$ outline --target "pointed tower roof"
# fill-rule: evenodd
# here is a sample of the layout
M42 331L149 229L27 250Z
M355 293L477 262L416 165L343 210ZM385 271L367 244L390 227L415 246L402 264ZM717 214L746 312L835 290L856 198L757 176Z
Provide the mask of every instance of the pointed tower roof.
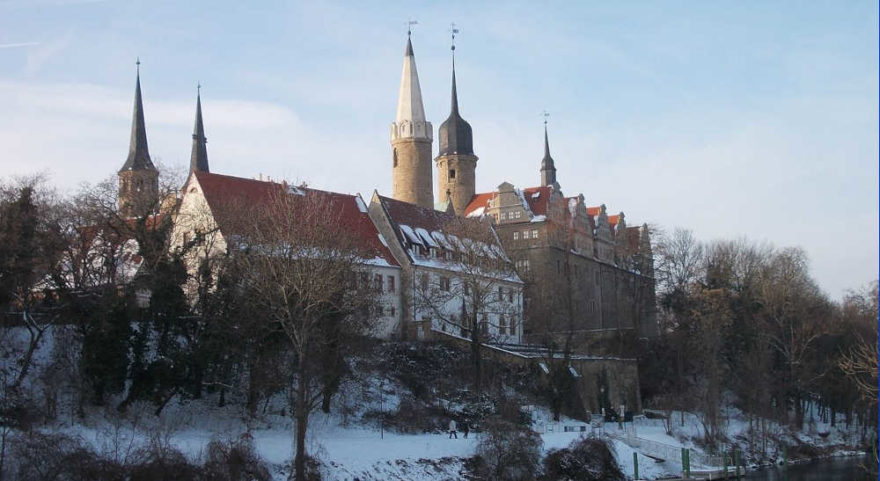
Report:
M473 146L472 127L459 114L454 57L454 45L453 48L452 84L451 105L451 112L449 116L441 125L438 133L439 137L439 155L466 154L473 155Z
M129 153L125 163L120 171L133 170L155 170L149 154L145 126L142 97L139 76L139 67L140 63L138 59L137 66L136 86Z
M541 170L540 168L542 184L544 186L552 185L558 188L558 184L556 178L556 170L553 159L550 154L547 127L547 122L545 119L544 126L545 133L544 144L544 156L541 163Z
M545 121L545 129L544 156L542 159L541 170L556 170L555 168L554 161L550 153L547 126Z
M196 112L194 130L192 137L193 140L192 147L190 167L190 172L209 172L209 167L206 146L207 141L205 136L202 116L202 112L200 98L200 85L198 88Z
M405 122L418 123L424 123L426 120L419 80L414 57L410 34L408 34L406 49L402 72L396 120L397 125Z

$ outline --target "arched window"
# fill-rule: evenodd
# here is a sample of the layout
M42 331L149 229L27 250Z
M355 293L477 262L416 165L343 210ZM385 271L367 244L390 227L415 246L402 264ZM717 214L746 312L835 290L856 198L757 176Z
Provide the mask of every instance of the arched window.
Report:
M393 166L395 169L398 165L398 153L396 148L394 148L393 151Z

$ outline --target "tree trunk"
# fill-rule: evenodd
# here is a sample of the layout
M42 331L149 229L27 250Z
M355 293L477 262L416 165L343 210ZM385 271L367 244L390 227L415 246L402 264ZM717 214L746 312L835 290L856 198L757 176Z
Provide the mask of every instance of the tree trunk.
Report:
M296 428L295 437L296 444L295 449L294 472L296 481L305 481L306 477L306 456L305 447L308 418L308 380L303 360L300 359L298 371L297 387L295 409Z
M46 330L37 330L37 334L34 334L32 330L28 329L30 335L30 339L28 349L22 361L22 368L12 387L12 388L17 390L20 386L28 373L31 366L34 353L45 331Z
M471 332L471 353L474 375L474 388L477 395L481 394L482 390L482 382L481 353L480 347L481 342L480 331L481 327L477 321L476 314L474 314L474 321L472 324L473 328Z

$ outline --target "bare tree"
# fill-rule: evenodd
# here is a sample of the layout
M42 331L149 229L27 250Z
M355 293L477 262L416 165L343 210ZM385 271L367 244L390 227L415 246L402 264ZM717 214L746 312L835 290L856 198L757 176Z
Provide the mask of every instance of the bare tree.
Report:
M482 392L482 344L498 339L500 333L517 332L522 333L520 304L521 284L512 263L500 248L500 243L489 221L454 217L444 226L443 235L449 247L442 268L430 273L423 271L416 280L415 305L417 312L428 312L443 325L450 326L462 336L470 339L474 386L477 393Z
M278 190L265 204L245 218L239 219L240 225L231 230L241 235L227 236L231 255L241 265L242 283L261 316L284 332L295 357L295 378L291 385L291 398L296 422L294 439L295 445L294 471L296 480L306 479L306 437L310 413L319 405L323 395L320 372L322 352L338 340L342 332L362 332L371 321L375 294L363 261L370 258L357 238L346 231L340 202L309 190L293 188L289 191Z

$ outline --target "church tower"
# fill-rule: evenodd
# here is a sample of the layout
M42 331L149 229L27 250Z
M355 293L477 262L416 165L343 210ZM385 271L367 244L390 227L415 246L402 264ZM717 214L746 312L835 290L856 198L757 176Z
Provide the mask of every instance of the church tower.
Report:
M544 156L541 163L541 186L553 186L558 189L559 185L556 178L556 170L553 159L550 154L546 119L544 125L545 135Z
M434 208L431 164L433 133L431 123L426 120L418 76L411 41L411 32L408 32L396 117L396 121L391 124L390 132L392 149L392 197L397 200L415 204L427 208Z
M139 216L149 214L158 207L159 198L158 187L158 179L159 173L153 164L148 151L139 73L140 62L138 61L135 96L129 152L126 162L118 173L118 206L121 215L125 217Z
M471 126L459 115L454 57L455 47L453 43L452 49L453 55L452 76L451 112L438 131L439 143L439 153L435 161L438 177L438 195L441 203L451 202L455 213L461 216L475 194L475 170L478 157L474 155L472 131Z
M209 167L206 146L207 141L205 136L200 99L200 86L197 95L197 101L195 123L194 128L190 167L190 173L195 172L209 172Z

